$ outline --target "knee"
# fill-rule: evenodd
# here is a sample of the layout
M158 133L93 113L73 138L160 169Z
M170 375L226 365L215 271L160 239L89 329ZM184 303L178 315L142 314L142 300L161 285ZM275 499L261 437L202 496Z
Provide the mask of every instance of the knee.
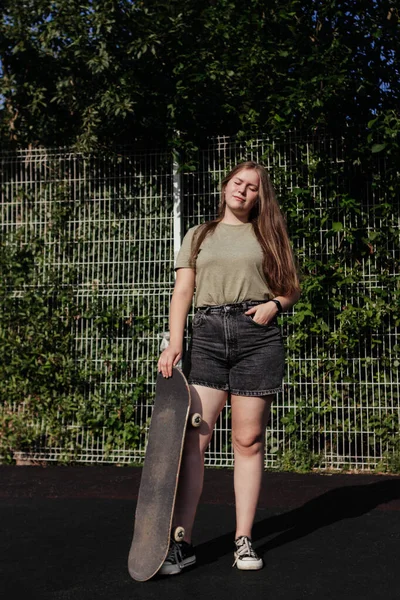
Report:
M232 441L234 450L239 453L244 455L249 456L255 455L263 451L264 439L263 433L257 432L248 432L237 432L232 434Z

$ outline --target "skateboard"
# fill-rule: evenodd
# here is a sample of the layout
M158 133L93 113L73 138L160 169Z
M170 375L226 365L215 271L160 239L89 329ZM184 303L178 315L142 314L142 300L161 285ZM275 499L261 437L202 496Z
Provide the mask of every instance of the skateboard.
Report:
M178 368L174 368L172 377L167 379L159 373L156 384L156 396L150 426L136 509L133 538L128 559L128 571L132 578L138 581L146 581L154 576L161 567L168 553L171 537L178 541L182 541L184 536L184 528L179 526L171 531L178 482L186 429L188 425L198 427L201 423L201 416L197 414L190 415L191 400L189 386L184 375Z

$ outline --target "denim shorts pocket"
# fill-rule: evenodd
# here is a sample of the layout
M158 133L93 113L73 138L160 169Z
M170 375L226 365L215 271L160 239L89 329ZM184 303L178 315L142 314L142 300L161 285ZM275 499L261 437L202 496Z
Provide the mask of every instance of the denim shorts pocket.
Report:
M199 310L195 314L192 321L192 327L195 328L202 326L205 321L206 316L204 312Z
M254 320L252 316L244 314L244 316L246 320L251 322L253 326L257 327L266 328L270 327L273 323L274 324L273 322L269 322L265 324L261 324L255 321Z

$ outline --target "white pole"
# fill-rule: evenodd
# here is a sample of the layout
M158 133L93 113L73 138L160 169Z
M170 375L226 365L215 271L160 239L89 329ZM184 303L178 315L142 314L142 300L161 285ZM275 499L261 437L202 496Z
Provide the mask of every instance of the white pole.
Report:
M182 178L179 169L178 154L174 150L173 155L173 164L172 168L173 172L173 232L174 254L174 264L181 246L182 236Z
M182 179L181 174L179 171L179 156L177 152L173 150L172 176L173 174L173 238L174 260L174 264L175 264L179 250L180 250L182 238ZM163 332L160 350L163 351L169 344L169 331ZM181 368L181 362L180 360L177 366Z

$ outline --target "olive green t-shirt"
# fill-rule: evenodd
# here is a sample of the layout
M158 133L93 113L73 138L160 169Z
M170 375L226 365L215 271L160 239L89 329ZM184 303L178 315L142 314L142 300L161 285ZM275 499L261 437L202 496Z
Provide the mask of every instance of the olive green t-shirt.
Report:
M252 300L260 300L265 301L273 297L268 286L263 270L263 255L261 247L256 237L251 223L235 225L219 223L214 232L208 235L202 243L197 258L195 267L196 277L196 292L195 303L197 307L202 306L228 304ZM191 248L193 236L198 226L189 229L184 238L176 262L175 268L191 268L190 260Z

